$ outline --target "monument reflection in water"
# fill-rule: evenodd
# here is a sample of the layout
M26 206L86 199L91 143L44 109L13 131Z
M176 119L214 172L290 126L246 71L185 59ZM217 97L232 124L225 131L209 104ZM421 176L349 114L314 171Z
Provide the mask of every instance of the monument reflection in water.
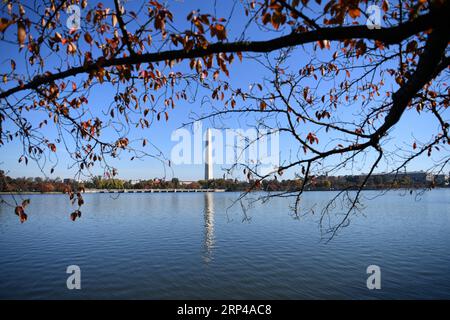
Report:
M215 241L214 228L214 193L208 192L204 194L205 207L204 214L204 260L207 264L212 260L213 256L213 250Z

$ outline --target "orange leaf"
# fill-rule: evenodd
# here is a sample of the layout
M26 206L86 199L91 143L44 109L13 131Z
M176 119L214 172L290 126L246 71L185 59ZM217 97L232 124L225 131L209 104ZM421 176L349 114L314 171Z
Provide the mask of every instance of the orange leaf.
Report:
M263 16L262 21L264 25L268 23L270 20L271 22L271 17L270 13L267 13Z
M90 33L86 32L84 35L85 42L86 41L88 44L92 44L93 40L92 35L91 37Z
M52 152L56 152L56 148L55 144L51 143L49 144L48 145L48 146Z
M18 42L22 48L22 45L23 47L26 37L26 33L25 26L23 22L19 21L17 24L17 36Z
M13 20L9 20L5 18L1 18L0 21L0 32L2 32L3 33L9 26L10 25L13 23Z
M242 52L238 51L240 52L237 52L238 57L241 62L242 62L243 57L242 56Z
M265 110L267 105L264 101L261 101L260 104L260 108L261 110Z
M350 16L354 19L355 19L360 16L360 10L357 8L350 8L349 11L348 10Z

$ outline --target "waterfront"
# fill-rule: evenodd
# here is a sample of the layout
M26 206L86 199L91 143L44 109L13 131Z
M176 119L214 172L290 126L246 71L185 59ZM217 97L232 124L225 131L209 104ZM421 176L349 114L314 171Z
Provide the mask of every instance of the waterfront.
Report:
M12 209L2 204L0 208L0 298L69 298L204 299L228 298L241 299L319 299L450 298L450 189L427 191L420 199L401 191L393 191L371 200L366 199L364 213L353 218L350 225L328 244L321 240L317 222L319 212L296 221L291 215L289 200L276 198L265 204L259 204L248 211L249 221L244 221L240 205L227 209L239 193L218 193L86 194L82 217L74 222L69 219L71 208L66 195L30 195L31 203L27 210L30 219L21 225ZM366 286L366 267L373 264L379 265L382 273L382 290L368 290ZM68 290L66 286L66 266L75 264L81 267L82 290ZM334 192L307 192L304 199L304 206L320 208ZM365 198L371 198L380 193L375 191L365 191Z

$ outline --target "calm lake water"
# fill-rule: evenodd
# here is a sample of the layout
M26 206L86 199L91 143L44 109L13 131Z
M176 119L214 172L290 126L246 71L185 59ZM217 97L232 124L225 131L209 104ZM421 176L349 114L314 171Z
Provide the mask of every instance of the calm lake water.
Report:
M274 199L265 204L257 205L246 213L252 220L243 222L242 209L238 206L227 209L239 193L156 194L122 194L117 199L107 194L86 195L82 218L72 223L69 218L71 207L66 195L30 195L31 203L27 210L30 219L21 225L12 208L0 205L0 298L50 299L107 298L146 299L216 299L220 298L243 299L325 299L450 298L450 189L428 191L420 198L399 192L390 192L381 197L365 200L363 214L353 217L350 225L329 243L322 241L317 222L318 213L298 220L293 219L289 207L291 202L284 199ZM381 290L368 290L366 286L366 267L373 264L381 267ZM68 290L66 286L66 267L77 264L81 269L81 290ZM305 207L316 204L317 211L332 196L333 192L310 192L305 195ZM379 193L368 191L363 195L369 199Z

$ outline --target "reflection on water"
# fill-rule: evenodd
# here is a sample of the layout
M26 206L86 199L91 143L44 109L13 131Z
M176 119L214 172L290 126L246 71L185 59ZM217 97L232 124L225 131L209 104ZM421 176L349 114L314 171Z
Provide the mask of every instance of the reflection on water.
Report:
M207 264L212 260L213 256L213 251L215 239L214 232L214 193L208 192L204 194L205 205L204 214L204 260Z
M112 299L361 299L398 298L409 299L450 299L450 189L427 191L419 201L409 194L401 196L399 192L389 192L381 198L365 201L364 216L352 216L351 224L329 243L321 242L316 215L305 216L298 220L292 218L289 201L283 198L275 198L264 204L258 203L248 210L248 222L242 223L243 214L240 206L228 207L239 197L239 193L184 193L122 194L114 200L109 194L86 194L82 217L72 222L66 214L74 210L65 195L31 195L27 222L21 224L10 207L0 203L0 299L22 298L27 299L74 299L85 298ZM309 192L304 195L303 202L304 207L322 207L331 198L335 196L335 192ZM82 290L67 290L66 283L67 278L66 269L68 265L77 265L81 268ZM381 290L368 290L366 286L368 265L380 265L382 276ZM367 190L366 198L372 198L378 193Z

